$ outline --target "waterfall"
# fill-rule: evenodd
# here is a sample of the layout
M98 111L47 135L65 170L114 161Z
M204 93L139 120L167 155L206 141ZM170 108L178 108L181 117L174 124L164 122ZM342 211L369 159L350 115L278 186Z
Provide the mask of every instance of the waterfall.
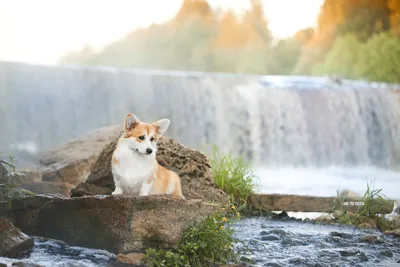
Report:
M345 80L340 85L327 78L285 76L264 76L210 73L158 71L152 70L134 70L94 67L62 67L42 66L5 62L0 62L0 151L15 150L18 144L34 144L39 151L47 150L102 126L121 123L126 113L133 112L143 121L153 121L166 117L172 121L167 135L190 147L201 149L208 144L216 144L220 149L244 156L264 166L310 166L314 167L335 165L352 166L366 165L390 167L396 154L400 151L400 106L397 98L391 90L400 86Z

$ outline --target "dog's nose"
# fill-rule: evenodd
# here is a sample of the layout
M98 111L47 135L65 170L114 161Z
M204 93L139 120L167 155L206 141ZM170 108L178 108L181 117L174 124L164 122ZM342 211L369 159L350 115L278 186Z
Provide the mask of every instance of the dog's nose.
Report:
M153 150L151 148L147 148L146 150L147 154L151 154Z

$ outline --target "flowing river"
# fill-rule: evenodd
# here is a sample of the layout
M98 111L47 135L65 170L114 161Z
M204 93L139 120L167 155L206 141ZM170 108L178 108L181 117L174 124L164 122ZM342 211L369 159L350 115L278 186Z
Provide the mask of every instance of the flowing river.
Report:
M383 234L376 230L364 229L341 225L326 225L307 222L273 220L260 217L243 219L235 224L236 236L243 241L251 250L253 254L243 255L242 261L249 262L254 266L260 266L282 267L286 266L313 267L357 267L380 266L385 267L400 266L400 239ZM20 259L12 259L0 258L0 263L10 264L23 263L27 265L18 265L16 266L37 267L121 267L126 266L117 262L114 254L100 250L69 246L63 242L36 237L34 251Z

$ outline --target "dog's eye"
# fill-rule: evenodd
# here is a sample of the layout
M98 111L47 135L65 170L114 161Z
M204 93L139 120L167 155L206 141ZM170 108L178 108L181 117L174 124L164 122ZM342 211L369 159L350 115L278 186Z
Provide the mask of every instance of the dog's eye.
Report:
M144 135L143 135L139 136L140 141L141 140L144 140L145 139Z
M154 137L151 137L150 140L152 143L154 141Z

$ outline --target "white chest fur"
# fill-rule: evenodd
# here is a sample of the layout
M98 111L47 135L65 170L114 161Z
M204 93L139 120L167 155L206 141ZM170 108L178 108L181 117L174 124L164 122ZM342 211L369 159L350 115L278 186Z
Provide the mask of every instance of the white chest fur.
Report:
M154 157L149 155L140 154L134 151L123 143L119 143L113 154L112 171L116 188L113 194L142 195L148 195L152 187L152 183L148 183L149 179L154 173L156 165L155 164L156 162Z

